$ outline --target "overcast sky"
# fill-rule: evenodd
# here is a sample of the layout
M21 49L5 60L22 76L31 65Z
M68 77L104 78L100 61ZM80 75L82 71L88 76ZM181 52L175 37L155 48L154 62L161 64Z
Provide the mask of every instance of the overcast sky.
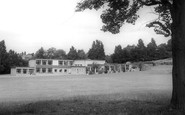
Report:
M140 11L141 17L137 22L135 26L128 24L124 25L121 30L121 33L114 35L110 33L100 31L102 24L100 17L101 12L92 11L88 10L83 12L75 12L75 6L79 0L0 0L0 41L5 39L7 50L12 49L19 53L25 51L28 53L35 53L41 46L45 49L52 47L54 47L58 49L62 49L68 52L70 47L73 46L77 49L84 49L86 53L91 46L93 41L97 39L103 42L106 54L110 54L113 53L115 46L120 44L123 48L128 45L137 44L138 39L141 38L145 41L145 45L153 38L156 40L157 44L164 43L170 38L165 38L160 35L156 35L152 29L145 27L146 23L157 17L151 13L152 9L150 8L144 9Z

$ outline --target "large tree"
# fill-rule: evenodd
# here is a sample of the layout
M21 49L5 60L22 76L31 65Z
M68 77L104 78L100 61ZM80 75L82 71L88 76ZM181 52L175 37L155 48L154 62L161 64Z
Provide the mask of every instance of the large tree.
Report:
M55 49L57 48L52 47L48 49L46 53L47 58L50 59L55 59L56 58L55 55L57 50Z
M87 59L87 58L86 54L84 50L78 50L77 55L78 55L78 59Z
M125 22L134 24L138 17L139 17L137 13L139 9L143 7L144 6L154 6L155 12L159 14L159 18L152 22L147 25L149 27L154 27L154 31L158 34L162 34L165 36L172 36L172 45L173 67L172 73L173 83L173 88L172 95L171 104L178 108L183 109L185 109L185 44L185 9L185 0L85 0L77 4L77 10L75 11L82 11L86 9L94 9L98 10L99 9L104 8L103 12L101 16L102 21L104 24L102 28L103 31L108 31L114 34L119 33L122 26Z
M146 59L146 48L142 39L140 39L139 38L138 43L136 47L137 54L138 56L137 57L139 61L145 61Z
M123 63L124 62L124 58L123 51L121 45L117 45L119 46L116 46L114 52L112 56L112 59L114 63Z
M67 55L67 58L71 60L75 60L79 58L78 57L77 50L72 46L70 49L70 50Z
M0 74L2 74L6 73L6 67L7 57L8 55L6 51L5 41L3 40L1 41L0 42Z
M56 50L56 51L54 55L55 59L66 59L67 57L66 53L63 49L60 49Z
M23 60L20 54L16 53L15 51L11 50L8 52L7 53L6 48L5 41L3 40L1 41L0 42L0 74L10 74L10 71L11 67L22 66L26 66L28 65L27 61Z
M46 53L46 52L42 46L37 52L36 50L35 57L35 58L42 59L43 59L47 58Z
M89 59L93 59L104 60L105 58L104 46L102 42L99 40L95 40L97 41L93 41L92 47L89 49L88 53L88 57Z
M151 41L147 46L147 56L149 60L153 60L157 59L157 45L154 39L152 37Z

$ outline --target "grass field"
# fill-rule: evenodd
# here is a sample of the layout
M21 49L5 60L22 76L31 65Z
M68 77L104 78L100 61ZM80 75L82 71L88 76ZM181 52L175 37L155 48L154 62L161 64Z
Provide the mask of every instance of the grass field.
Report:
M5 114L24 114L35 115L46 114L50 115L71 114L105 114L103 115L112 114L127 114L160 114L176 114L177 112L172 111L166 108L170 102L172 86L171 71L171 66L162 65L164 66L154 66L151 70L140 72L114 73L116 74L87 75L75 76L77 75L63 76L45 76L25 77L0 76L0 93L1 91L0 100L0 115Z

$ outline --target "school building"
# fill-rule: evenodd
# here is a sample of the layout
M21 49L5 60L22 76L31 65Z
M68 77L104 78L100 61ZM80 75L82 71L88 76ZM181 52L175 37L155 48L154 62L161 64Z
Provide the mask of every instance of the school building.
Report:
M105 60L88 60L90 59L84 60L66 60L48 59L36 59L34 60L30 60L29 62L29 66L27 67L17 67L11 68L11 75L58 75L79 74L83 74L83 75L87 74L86 68L90 65L94 64L103 65L105 64Z

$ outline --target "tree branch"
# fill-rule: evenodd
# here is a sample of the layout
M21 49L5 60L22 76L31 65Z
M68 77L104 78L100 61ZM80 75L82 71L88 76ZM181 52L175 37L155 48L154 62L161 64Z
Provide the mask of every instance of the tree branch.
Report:
M155 1L151 0L153 1L149 1L137 0L142 4L148 6L158 5L159 4L163 4L163 2L159 1Z

